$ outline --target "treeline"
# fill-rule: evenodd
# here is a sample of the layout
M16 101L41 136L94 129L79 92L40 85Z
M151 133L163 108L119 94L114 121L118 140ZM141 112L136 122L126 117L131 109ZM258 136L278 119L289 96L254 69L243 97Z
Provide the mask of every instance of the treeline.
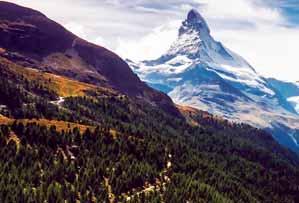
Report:
M58 98L56 93L51 92L47 87L8 72L2 67L0 77L0 104L7 107L1 109L0 113L12 118L43 118L74 122L98 127L93 130L87 130L82 135L78 128L59 132L54 125L50 128L32 123L25 125L20 122L0 127L0 202L77 202L108 202L110 186L116 201L125 201L125 193L132 193L131 202L208 202L272 202L295 203L299 202L299 160L298 156L283 148L275 142L272 136L262 131L243 124L232 124L226 121L196 115L192 118L198 122L199 126L191 126L185 120L171 116L148 104L125 96L104 96L92 91L83 97L69 97L59 106L50 102ZM154 190L134 196L134 191L140 191L147 184L155 185L165 169L170 154L172 167L168 174L170 181L165 183L160 190Z

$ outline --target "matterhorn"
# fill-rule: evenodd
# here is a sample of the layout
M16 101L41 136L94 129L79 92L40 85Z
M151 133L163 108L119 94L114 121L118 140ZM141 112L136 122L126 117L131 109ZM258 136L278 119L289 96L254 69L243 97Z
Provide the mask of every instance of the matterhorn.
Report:
M206 21L198 11L192 9L188 14L178 31L178 38L172 45L167 52L155 60L136 62L129 61L132 69L146 82L153 87L168 94L176 103L191 106L211 113L232 121L242 123L246 123L258 128L264 129L271 133L279 143L299 153L299 116L294 106L284 96L270 81L259 74L246 60L223 45L212 37L211 32Z

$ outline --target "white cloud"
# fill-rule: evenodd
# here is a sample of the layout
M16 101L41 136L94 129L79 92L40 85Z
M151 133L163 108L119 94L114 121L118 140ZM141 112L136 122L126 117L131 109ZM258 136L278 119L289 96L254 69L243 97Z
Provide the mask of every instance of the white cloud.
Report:
M119 38L118 41L118 46L116 50L115 50L120 56L134 60L154 59L159 57L163 53L167 51L177 36L177 29L181 21L175 21L165 25L161 26L154 29L147 35L139 39L135 40L126 40Z
M229 0L219 2L215 0L209 0L208 3L203 12L211 21L212 32L216 39L222 42L228 47L241 55L254 66L257 71L266 76L270 76L285 80L294 81L299 80L299 71L298 73L299 62L296 58L299 45L299 29L286 26L288 23L286 19L277 8L269 8L262 0ZM234 23L234 21L248 22L251 26L242 29L242 26L233 28L232 26L220 25L218 24L223 22L230 23Z
M76 35L84 39L88 38L87 37L87 35L83 25L79 24L75 22L71 22L66 24L65 25L66 29L70 30L72 32Z
M295 59L298 57L298 52L299 42L298 38L299 34L299 30L280 27L265 27L267 26L255 30L225 31L221 31L217 33L217 39L224 41L226 46L231 48L236 52L242 54L244 58L251 63L255 69L263 75L277 78L289 81L299 81L299 71L298 73L299 61Z
M285 26L288 23L287 20L279 9L269 5L270 0L166 0L162 1L158 0L66 0L7 0L15 3L34 8L41 11L51 18L66 26L76 34L90 41L106 47L118 52L121 56L139 60L153 58L158 56L164 52L177 35L177 28L172 25L179 20L182 21L185 17L188 10L195 7L199 9L207 20L215 39L220 41L229 48L237 52L250 62L257 70L263 74L286 80L299 80L298 72L299 66L299 60L297 60L297 49L299 45L298 35L299 29Z
M235 19L240 21L242 20L251 21L255 23L265 22L269 23L278 22L282 20L282 18L278 10L272 8L266 7L262 0L227 0L223 1L215 0L199 0L199 2L205 2L206 5L203 11L206 16L213 18L218 18Z
M241 55L254 66L256 70L266 77L275 77L284 80L294 81L299 80L299 60L296 60L297 56L297 50L299 46L299 29L286 26L287 20L276 7L268 7L262 0L228 0L224 1L214 0L198 0L199 3L203 3L205 6L199 8L208 21L211 27L212 33L216 40L223 42L223 44ZM174 26L165 26L163 31L159 27L148 34L136 40L127 41L124 39L120 39L119 47L115 50L123 56L137 60L152 59L163 54L171 42L176 39L178 27ZM181 6L182 12L190 8L188 4Z

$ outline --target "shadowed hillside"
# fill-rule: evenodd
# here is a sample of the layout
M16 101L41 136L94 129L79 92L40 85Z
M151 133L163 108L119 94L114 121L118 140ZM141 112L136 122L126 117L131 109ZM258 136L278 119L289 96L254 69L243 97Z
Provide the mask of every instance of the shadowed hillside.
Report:
M0 2L0 34L7 39L0 38L0 135L0 202L112 202L164 202L168 203L197 202L229 203L268 202L298 203L299 199L299 159L297 155L279 145L270 134L247 125L234 123L190 107L174 106L168 97L147 87L130 71L125 63L114 54L105 49L88 43L80 39L72 41L76 37L38 12L11 4ZM62 38L66 39L60 45L46 45L48 41ZM43 46L46 50L38 52ZM69 47L71 40L73 47Z

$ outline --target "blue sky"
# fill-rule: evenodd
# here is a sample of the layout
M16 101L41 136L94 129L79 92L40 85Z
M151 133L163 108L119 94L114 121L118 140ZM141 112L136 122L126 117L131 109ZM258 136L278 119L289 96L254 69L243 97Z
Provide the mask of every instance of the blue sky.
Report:
M233 50L246 59L263 75L291 81L299 81L299 62L298 58L299 36L299 0L162 0L48 0L9 0L9 1L40 10L49 17L62 24L79 36L97 44L104 46L116 52L122 57L137 60L149 59L157 57L168 49L170 45L176 38L179 26L186 16L187 12L192 8L198 9L206 19L216 40L221 41L227 47Z
M294 26L299 26L299 1L297 0L268 0L268 4L271 6L281 9L282 13L286 16L290 24Z

